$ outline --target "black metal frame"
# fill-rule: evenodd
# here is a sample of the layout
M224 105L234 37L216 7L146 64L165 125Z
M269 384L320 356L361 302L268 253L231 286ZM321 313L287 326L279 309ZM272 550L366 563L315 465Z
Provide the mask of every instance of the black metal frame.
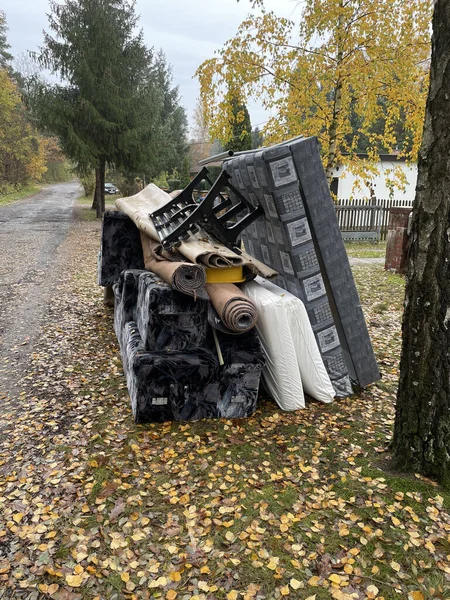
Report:
M219 176L213 184L208 176L209 172L205 166L180 194L166 204L149 215L153 222L164 250L178 246L201 228L217 241L239 253L236 243L241 232L252 223L255 219L264 214L263 208L259 205L255 207L229 182L230 175L223 170ZM201 181L207 181L212 186L205 198L198 204L193 200L192 193ZM222 194L224 188L230 189L238 200L236 204ZM228 224L229 220L245 210L246 214L232 225ZM227 211L220 216L216 216L225 209ZM219 197L220 202L215 204Z

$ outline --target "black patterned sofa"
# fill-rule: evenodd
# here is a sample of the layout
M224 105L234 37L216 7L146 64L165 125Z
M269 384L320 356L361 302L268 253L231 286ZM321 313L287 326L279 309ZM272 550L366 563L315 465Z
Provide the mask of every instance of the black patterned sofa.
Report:
M256 329L241 335L227 335L219 331L216 332L224 364L220 365L212 332L208 322L208 302L194 299L174 290L152 273L141 268L143 262L138 230L132 221L120 211L107 211L104 216L99 257L99 285L113 287L115 304L114 313L114 327L119 344L134 418L137 423L173 420L186 421L204 418L240 418L249 416L255 411L264 357Z

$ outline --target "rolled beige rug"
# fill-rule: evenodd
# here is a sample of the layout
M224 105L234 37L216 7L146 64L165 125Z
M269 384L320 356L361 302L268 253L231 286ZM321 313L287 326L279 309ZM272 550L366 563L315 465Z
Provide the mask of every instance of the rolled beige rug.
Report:
M256 324L258 315L256 307L252 301L234 284L206 284L205 288L211 300L212 305L225 326L233 333L244 333L252 328Z
M182 242L177 251L194 264L200 264L207 267L216 268L230 267L242 265L255 274L259 274L266 278L276 277L277 272L244 252L238 254L211 238L204 231L200 231L196 234L190 236L188 240ZM149 215L155 210L164 206L171 200L170 196L153 184L150 184L135 196L117 199L116 204L117 208L129 216L140 230L155 240L160 240L152 220ZM171 256L167 256L168 260L172 260Z
M145 235L141 230L140 234L143 251L144 263L145 268L153 272L179 292L192 296L202 298L206 297L204 290L206 279L206 274L204 268L199 265L186 262L176 262L170 261L157 254L162 245Z

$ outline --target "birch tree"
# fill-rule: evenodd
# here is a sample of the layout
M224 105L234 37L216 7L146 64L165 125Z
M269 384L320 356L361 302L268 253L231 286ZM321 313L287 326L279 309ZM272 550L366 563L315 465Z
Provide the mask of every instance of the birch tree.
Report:
M230 120L232 108L227 90L236 86L245 102L249 97L258 100L274 115L265 126L265 143L275 143L296 135L317 136L320 142L325 170L330 181L337 164L347 164L355 171L367 174L368 164L362 167L356 156L360 135L367 138L369 162L373 164L380 152L397 152L408 160L415 160L420 145L428 77L430 29L432 0L306 0L297 6L292 18L282 18L264 8L264 0L252 1L254 11L240 26L235 37L229 40L216 56L205 61L197 70L205 113L212 135L226 142L231 136ZM353 125L355 120L361 125L356 132ZM399 124L405 135L398 136Z
M433 49L431 61L431 75L422 144L419 157L417 186L412 218L402 338L402 350L393 444L398 466L437 478L444 484L450 485L450 197L450 137L448 133L450 128L449 100L450 96L450 3L446 0L436 0L433 22Z
M199 161L208 157L211 155L212 142L209 137L208 125L207 125L204 114L203 106L200 99L198 99L193 115L192 134L190 142L189 154L190 158L190 164L193 169L197 168Z

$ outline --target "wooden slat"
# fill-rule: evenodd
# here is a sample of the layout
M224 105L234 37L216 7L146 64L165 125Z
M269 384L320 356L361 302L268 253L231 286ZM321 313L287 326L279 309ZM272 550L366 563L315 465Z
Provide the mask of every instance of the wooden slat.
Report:
M389 212L391 208L412 208L413 200L405 199L398 200L388 199L376 199L373 205L370 200L358 199L340 199L335 206L338 221L341 232L368 232L379 231L379 236L381 240L386 240L389 220Z

